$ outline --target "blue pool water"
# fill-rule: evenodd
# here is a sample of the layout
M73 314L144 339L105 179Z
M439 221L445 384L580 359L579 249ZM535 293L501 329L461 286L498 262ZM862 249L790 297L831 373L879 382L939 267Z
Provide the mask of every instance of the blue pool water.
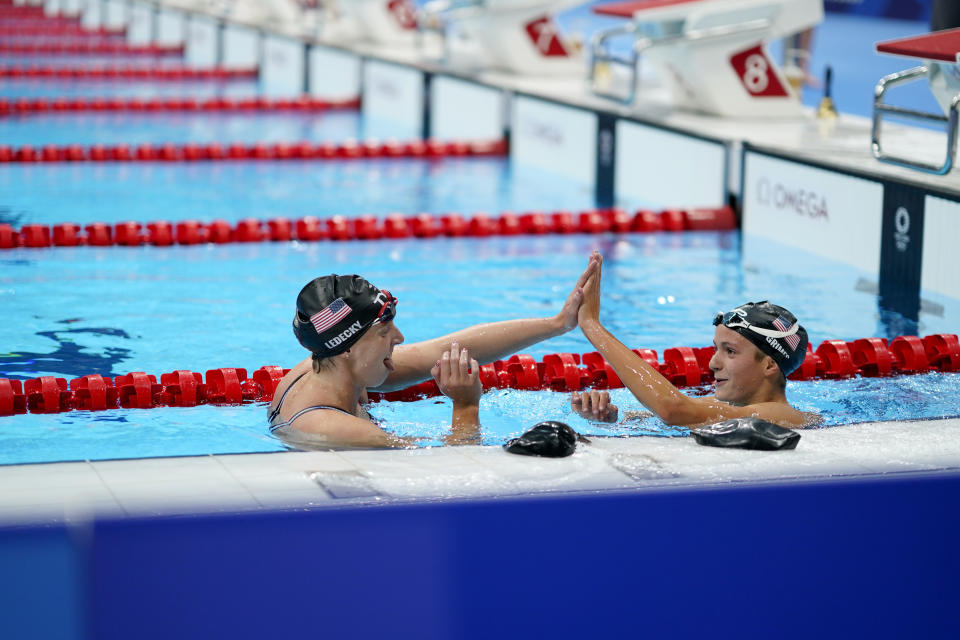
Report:
M241 406L207 406L99 412L79 412L0 419L0 464L282 451L288 449L265 429L265 408L261 403ZM958 415L956 399L960 396L960 375L935 373L889 379L862 379L792 383L788 385L788 400L800 409L821 412L826 427L865 421L946 417ZM569 411L569 394L541 391L494 390L484 394L480 415L483 426L483 444L502 444L541 420L563 420L583 435L605 437L686 437L688 429L667 427L657 420L639 418L612 425L591 424ZM394 434L419 438L422 446L440 445L449 430L450 404L448 399L437 398L408 402L380 402L369 409ZM612 390L612 399L622 411L642 410L626 389Z
M713 313L748 300L771 299L794 310L809 330L811 341L895 335L903 325L879 311L869 275L824 259L731 233L673 234L399 240L174 247L21 249L0 252L0 377L23 379L46 375L69 378L91 373L114 376L137 370L158 375L181 368L199 371L221 367L292 366L305 355L289 331L293 299L311 277L332 272L362 274L401 298L397 323L410 343L474 324L512 317L544 316L557 312L593 248L605 253L603 320L615 334L632 347L708 346ZM369 214L578 210L594 206L592 192L571 182L497 158L267 162L0 165L0 221L18 226L31 223L200 220ZM285 447L267 433L262 404L236 407L211 406L0 417L0 464L281 450ZM384 135L390 124L364 121L354 112L305 115L70 114L0 120L0 136L6 144L331 140ZM787 397L801 409L823 412L827 426L871 420L932 418L958 414L960 375L932 374L910 377L790 383ZM481 411L485 443L501 443L542 419L561 418L588 435L683 436L686 432L650 419L594 426L569 413L567 393L506 391L488 392ZM106 82L3 79L0 96L178 96L251 95L256 82ZM371 409L395 433L422 438L423 445L439 444L448 426L449 402L441 398L407 403L380 403ZM936 312L923 314L915 334L955 333L956 300L933 300ZM575 331L525 350L538 359L548 353L593 351L581 334ZM625 390L614 390L614 399L624 410L639 408ZM647 205L641 201L622 201L627 208Z
M313 113L282 111L251 113L191 113L173 112L144 114L122 113L51 113L0 118L0 139L10 146L55 144L108 145L122 144L167 143L181 144L189 142L201 144L216 142L224 145L235 142L248 144L258 142L342 142L348 139L363 139L369 137L356 110L331 110Z
M2 78L0 82L0 98L12 99L21 97L26 98L86 97L127 98L189 97L198 98L226 97L235 98L255 96L259 91L259 82L248 79L227 79L219 81L171 81L155 82L136 80L64 79L45 78Z
M540 172L512 168L504 158L452 158L439 161L386 159L333 162L320 160L272 162L252 161L174 164L164 163L11 164L0 169L0 221L18 226L31 223L148 221L196 219L200 220L289 217L402 213L406 214L458 212L468 216L481 210L493 214L508 210L577 210L595 206L592 191L571 181L551 179ZM641 206L644 202L625 200L625 206Z
M744 253L737 233L689 233L593 237L589 236L235 245L201 247L28 250L7 251L0 258L0 300L8 320L0 330L0 344L17 345L0 356L0 377L23 378L52 375L70 378L91 372L111 376L141 369L155 375L177 369L200 371L223 366L245 367L249 371L268 364L291 366L305 355L290 333L291 302L304 281L322 272L360 272L400 297L397 324L411 343L474 323L553 313L559 308L590 249L597 247L606 254L603 318L608 327L628 344L661 350L673 346L707 346L712 337L711 314L747 299L772 297L795 310L807 327L814 345L827 338L854 339L887 331L877 317L876 297L853 289L856 273L825 263L800 280ZM0 419L0 463L279 450L284 446L267 434L262 405L238 407L169 408L20 416ZM960 375L937 374L881 380L867 379L790 383L789 398L800 408L823 412L828 424L955 415L960 404ZM569 414L567 393L496 391L485 395L482 413L485 443L503 442L538 420L560 417L588 435L685 435L651 419L613 426L589 424ZM394 432L423 438L423 445L438 444L449 421L449 402L441 398L408 403L380 403L371 410ZM593 349L577 330L526 350L538 359L550 352L585 352ZM613 397L625 410L640 408L623 389ZM933 317L925 332L950 331Z
M145 55L85 54L70 55L45 53L6 53L0 52L0 66L9 67L31 67L42 66L80 68L101 67L183 67L183 56L171 55L151 56Z

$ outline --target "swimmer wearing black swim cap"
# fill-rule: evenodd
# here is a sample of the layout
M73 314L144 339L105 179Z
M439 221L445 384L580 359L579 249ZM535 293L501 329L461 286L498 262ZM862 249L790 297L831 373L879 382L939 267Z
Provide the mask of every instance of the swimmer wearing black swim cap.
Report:
M766 301L744 304L731 311L718 313L713 320L715 353L708 363L716 381L715 396L695 398L682 393L662 375L612 335L599 321L601 272L599 268L584 285L584 300L579 313L579 324L584 334L609 363L625 385L641 403L668 424L694 428L733 418L756 417L789 428L802 428L820 420L818 415L799 411L788 404L785 394L786 377L801 365L807 352L808 334L794 315L784 308ZM612 422L618 420L618 408L609 402L608 392L590 391L572 394L571 405L574 411L590 420ZM595 251L590 260L602 260Z
M557 315L541 318L509 320L473 326L442 337L407 345L398 326L398 297L357 275L328 275L311 280L298 293L293 321L293 334L310 355L292 368L279 382L267 414L271 432L289 444L302 448L410 446L413 441L390 435L379 426L364 409L368 390L383 392L403 389L432 377L453 405L452 428L445 440L449 445L476 442L479 438L480 365L497 360L576 327L585 282L599 267L599 259L590 261Z

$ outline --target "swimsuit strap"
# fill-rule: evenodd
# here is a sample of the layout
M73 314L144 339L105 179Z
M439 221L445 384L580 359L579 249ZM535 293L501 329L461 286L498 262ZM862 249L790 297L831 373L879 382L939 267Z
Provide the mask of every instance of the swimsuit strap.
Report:
M303 409L299 411L293 416L289 420L270 426L271 433L283 427L289 426L300 416L308 412L316 410L334 410L350 416L355 417L352 413L338 407L330 405L315 405Z
M271 411L268 415L268 422L272 422L279 416L282 404L287 394L292 388L307 372L305 372L296 377L285 390L281 396L274 410Z
M271 433L283 427L288 426L303 414L311 411L320 409L333 410L355 417L352 413L338 407L330 405L314 405L298 411L290 420L276 424L270 424L270 429ZM292 388L307 372L304 372L295 378L282 394L276 406L268 415L268 423L271 423L279 417L281 408L287 394ZM369 412L365 410L367 416L372 423L379 427L380 423Z

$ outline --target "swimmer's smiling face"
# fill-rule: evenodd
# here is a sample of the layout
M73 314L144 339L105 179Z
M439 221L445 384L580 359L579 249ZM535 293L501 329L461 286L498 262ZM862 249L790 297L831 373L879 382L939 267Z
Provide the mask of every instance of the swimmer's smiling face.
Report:
M715 330L714 343L715 352L710 360L709 365L716 379L716 388L715 397L720 400L734 404L749 404L763 384L767 376L768 362L773 360L761 352L748 340L736 332L720 324Z
M375 323L350 349L351 363L357 376L363 381L366 387L376 387L382 384L394 368L392 357L394 347L404 342L404 337L393 321Z

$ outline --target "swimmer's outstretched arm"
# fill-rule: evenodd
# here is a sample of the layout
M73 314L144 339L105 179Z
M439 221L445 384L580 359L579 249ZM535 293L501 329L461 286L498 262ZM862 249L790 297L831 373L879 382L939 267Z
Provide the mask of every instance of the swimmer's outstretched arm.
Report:
M601 264L584 286L583 302L580 307L579 320L581 330L594 347L602 354L624 384L641 403L669 425L693 427L702 426L730 418L743 417L758 417L786 426L803 426L797 420L795 413L789 406L776 403L763 403L745 406L735 406L710 398L692 398L684 394L644 360L617 339L600 323L599 316L602 260L595 251L594 255Z
M555 317L510 320L477 325L431 340L396 347L393 354L394 369L377 391L387 391L401 389L429 378L432 367L454 343L469 350L471 356L483 364L508 356L539 342L566 333L577 326L577 315L583 296L582 288L586 281L599 267L599 256L590 260L587 267L574 286L563 307Z

